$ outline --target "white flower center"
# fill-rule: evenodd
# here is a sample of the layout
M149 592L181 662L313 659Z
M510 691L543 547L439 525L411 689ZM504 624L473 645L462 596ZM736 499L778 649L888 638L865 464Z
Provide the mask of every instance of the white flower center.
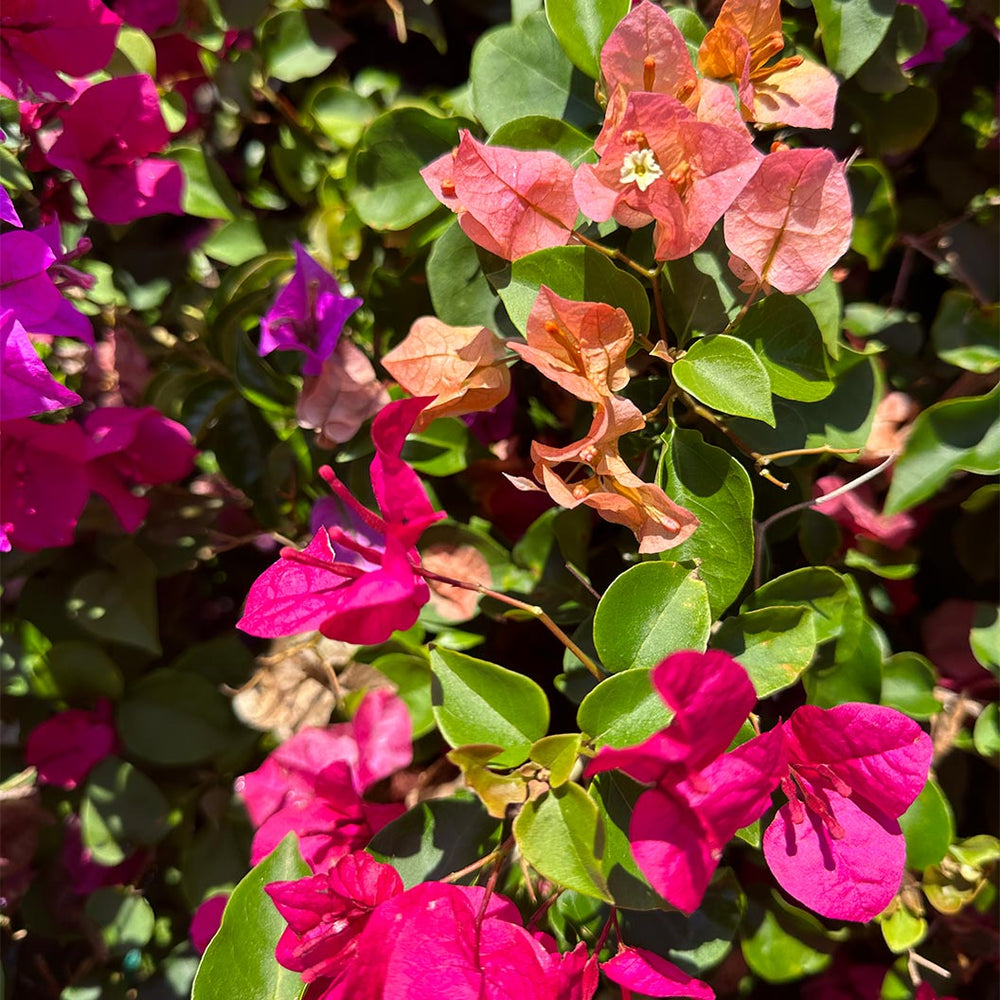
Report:
M662 176L663 172L650 148L644 148L627 153L623 160L620 175L620 183L625 184L634 182L643 193L654 181Z

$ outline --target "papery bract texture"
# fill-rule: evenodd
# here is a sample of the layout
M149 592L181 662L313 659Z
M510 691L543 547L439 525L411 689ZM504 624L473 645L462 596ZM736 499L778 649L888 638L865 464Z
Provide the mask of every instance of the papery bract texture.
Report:
M87 196L90 209L96 218L111 224L125 224L138 218L163 213L180 214L183 176L180 166L175 161L150 159L150 154L159 152L169 143L170 135L164 123L155 84L149 76L137 75L115 78L89 87L61 114L63 130L47 155L51 164L71 172L79 181Z
M459 147L434 161L420 172L437 199L458 214L460 225L473 242L504 259L512 260L542 248L566 245L570 240L579 210L573 194L573 168L565 159L550 151L524 151L479 143L466 129L461 131Z
M2 17L3 29L0 39L0 94L15 100L65 101L72 98L74 91L58 74L82 77L104 68L113 54L121 19L98 0L4 0Z
M624 388L629 379L625 358L634 338L634 332L625 310L602 303L574 301L562 298L543 284L529 314L527 322L527 345L512 343L511 348L543 374L580 399L599 403Z
M769 153L755 175L726 213L724 231L726 243L732 253L743 262L765 288L772 287L789 295L801 294L813 289L849 247L853 222L850 197L844 168L827 149L786 149Z
M42 362L23 327L14 317L14 312L9 310L0 315L0 420L21 418L77 405L82 401L80 396L55 380Z
M362 304L362 299L343 296L335 277L311 257L299 243L294 242L296 264L292 278L279 294L261 322L259 353L264 356L274 350L299 350L306 355L302 371L305 376L321 375L323 363L334 353L347 318Z
M10 195L4 187L0 186L0 220L21 229L23 224L15 209Z
M204 953L212 939L219 929L225 907L229 897L229 893L220 893L212 896L202 902L194 912L189 928L189 938L194 949L199 955Z
M942 0L903 0L903 2L912 3L921 13L926 23L927 29L925 44L921 50L903 63L903 68L908 70L930 63L943 61L947 50L964 38L970 28L951 15L949 5Z
M29 419L4 421L0 428L0 523L11 544L24 551L31 552L45 548L71 545L76 524L86 504L90 490L86 467L87 439L79 426L73 423L59 424L42 424Z
M419 430L438 417L461 415L489 410L507 397L511 387L510 373L503 360L506 350L503 340L484 326L457 327L446 324L431 315L416 319L405 339L382 358L382 364L406 391L417 397L433 397L417 419L414 427Z
M606 140L599 165L582 164L575 173L574 190L582 211L594 221L605 221L613 217L622 224L636 229L655 220L655 259L670 260L686 256L701 246L712 227L752 179L762 159L746 133L700 120L680 102L666 94L630 93L622 120Z
M707 984L688 975L681 969L655 953L639 947L625 946L614 957L601 965L601 971L613 982L623 987L650 997L683 997L695 1000L713 1000L715 993Z
M366 355L348 339L340 339L332 356L325 361L318 376L305 376L302 390L296 404L296 414L300 427L317 430L317 443L319 447L332 448L351 439L368 419L374 416L391 401L388 393L376 376L374 368Z
M112 703L102 699L94 710L70 709L59 713L36 726L29 734L25 746L25 762L36 768L39 782L58 786L67 789L73 789L82 783L94 766L114 752L117 740L112 718Z
M386 688L367 692L351 722L334 724L323 729L306 728L279 746L257 770L237 778L236 788L256 829L250 859L255 864L273 850L289 832L296 832L302 856L315 872L325 871L347 853L362 848L376 831L403 812L401 805L366 803L362 795L371 786L412 761L411 724L407 706Z
M931 739L915 722L891 708L851 703L826 710L810 706L800 707L784 725L791 769L781 785L789 800L764 834L764 853L772 872L785 890L819 914L835 919L868 921L882 911L899 889L905 862L905 843L898 820L926 784L933 750Z

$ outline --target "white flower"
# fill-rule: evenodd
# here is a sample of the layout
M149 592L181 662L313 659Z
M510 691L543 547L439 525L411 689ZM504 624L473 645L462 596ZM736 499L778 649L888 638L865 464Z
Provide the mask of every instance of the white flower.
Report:
M620 183L625 184L635 182L640 191L644 191L657 179L663 176L663 172L650 148L644 148L627 153L624 158L620 174Z

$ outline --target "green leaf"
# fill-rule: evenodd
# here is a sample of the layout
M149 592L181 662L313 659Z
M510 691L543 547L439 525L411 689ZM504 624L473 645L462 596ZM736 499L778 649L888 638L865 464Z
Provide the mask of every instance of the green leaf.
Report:
M606 678L583 699L577 712L577 721L583 732L592 738L597 748L605 745L617 748L638 744L668 725L674 715L651 685L649 671L645 669L623 671Z
M145 32L124 23L119 29L114 53L105 70L114 77L141 74L156 78L156 52L152 41Z
M697 57L700 46L708 30L707 26L696 12L683 7L673 7L668 10L668 14L684 37L693 64L697 64Z
M548 150L556 153L571 163L574 167L583 162L596 162L592 139L583 132L561 120L538 115L530 115L504 123L489 136L488 145L503 146L521 150Z
M973 738L975 749L981 755L988 758L994 758L1000 751L1000 715L998 715L998 706L995 701L985 706L975 724Z
M597 5L590 0L545 0L545 11L549 24L563 49L575 66L596 81L600 78L600 54L602 47L616 25L629 12L630 0L605 0Z
M610 896L601 867L604 850L604 830L597 805L577 783L566 783L525 804L513 823L513 830L521 855L546 879L586 895L610 901Z
M841 343L840 338L843 308L839 285L833 279L828 271L815 289L798 297L812 312L820 331L823 342L829 356L836 361L840 358Z
M910 951L922 942L927 932L927 921L922 917L911 913L905 904L899 903L891 913L879 921L885 942L891 951L898 954Z
M157 844L171 829L170 805L152 780L129 763L114 757L107 757L92 770L85 786L80 811L82 840L98 864L112 866L121 863L136 846Z
M237 266L266 253L267 248L261 236L257 221L252 218L239 218L228 222L218 229L201 245L201 250L208 256L229 266Z
M813 613L808 607L769 607L727 618L712 638L711 647L729 652L746 669L759 698L765 698L794 684L811 663L816 651L817 639Z
M665 553L673 562L695 561L699 566L699 575L706 585L712 616L718 618L739 594L752 568L754 547L753 516L753 492L749 477L742 465L724 450L706 443L698 431L673 428L665 434L657 477L657 481L672 499L696 515L701 523L689 539Z
M352 155L349 173L349 196L362 221L376 230L403 230L415 224L439 207L439 203L418 173L422 168L457 144L459 128L471 126L465 119L436 117L419 108L403 107L386 112L371 123Z
M441 321L454 326L481 325L495 331L499 325L497 313L503 306L483 272L476 246L464 233L457 221L453 220L452 224L435 240L426 264L427 284L435 314Z
M318 10L285 10L268 17L259 28L260 53L267 68L268 75L287 83L318 76L328 69L336 57L337 50L348 38L332 19Z
M929 407L917 416L903 453L895 465L892 482L884 507L884 514L892 514L907 510L936 493L952 474L961 471L990 475L1000 472L1000 423L997 419L1000 390L999 386L985 396L945 400Z
M431 663L435 678L433 689L434 716L443 736L452 747L489 743L503 747L505 751L492 761L499 766L514 766L526 761L531 744L547 733L549 718L548 702L542 689L529 678L491 663L453 651L436 648L431 652Z
M467 451L469 440L468 426L460 419L452 417L442 417L434 421L423 430L409 435L401 453L403 460L418 472L428 475L444 477L457 474L467 467Z
M593 84L572 65L549 26L543 12L536 12L518 24L499 27L483 33L473 50L470 71L473 108L478 119L491 132L506 122L528 115L540 115L565 121L577 127L588 128L599 120L600 112L593 98Z
M889 657L884 663L882 669L882 681L881 704L898 710L916 719L927 719L941 711L941 704L934 695L936 676L933 666L924 657L912 652L901 652Z
M770 581L758 590L745 601L741 609L743 613L772 607L802 607L811 609L814 613L813 621L817 643L823 643L839 637L843 633L845 611L851 602L851 594L848 590L844 577L828 567L804 567Z
M377 115L377 104L369 97L363 96L351 87L335 82L323 82L314 87L304 102L303 109L311 117L323 134L345 149L353 148L359 141L365 128Z
M226 996L239 997L243 1000L298 1000L306 987L299 974L280 967L274 956L277 943L287 924L263 888L272 882L297 880L311 875L309 868L299 855L294 834L288 834L274 851L253 868L237 886L227 903L219 931L212 939L202 958L193 986L192 1000L214 1000Z
M828 66L846 79L854 75L875 51L888 31L896 6L894 0L814 0L813 5L816 14L825 55Z
M894 95L873 95L849 84L841 87L838 97L838 104L844 114L854 118L861 127L861 143L870 157L883 157L903 154L919 146L931 130L937 117L938 99L934 90L928 87L912 85L902 92ZM839 0L826 0L836 4Z
M152 937L155 924L155 915L148 901L136 890L129 886L100 887L86 899L85 914L99 929L102 938L111 955L121 957L134 948L142 948L147 945Z
M976 660L984 667L995 672L1000 664L1000 606L980 603L976 608L973 625L969 639L971 649Z
M637 667L651 668L672 652L680 650L705 650L712 619L706 585L695 572L673 562L646 562L632 567L615 579L600 600L594 619L594 641L602 663L609 672L616 672Z
M751 348L743 341L728 335L719 334L703 338L694 342L682 358L673 365L672 374L678 386L704 404L721 412L764 421L774 427L774 415L771 402L771 383L766 368Z
M877 270L882 266L886 254L895 241L897 221L895 192L891 176L881 162L876 160L857 160L852 165L848 174L854 218L854 225L850 246L864 257L870 269Z
M581 742L581 733L573 734L558 734L544 737L533 744L529 751L529 758L550 771L548 781L552 787L557 787L568 782L579 755Z
M121 698L124 682L120 669L101 647L94 643L83 640L67 640L53 645L47 656L49 671L63 698L70 701L90 699L101 696L116 700Z
M769 426L764 422L735 418L728 423L740 438L761 454L827 445L837 448L862 448L868 439L878 403L882 395L884 376L877 362L870 357L843 346L840 361L830 363L836 388L828 397L816 402L799 402L777 398L773 399L775 423Z
M807 304L800 299L775 293L753 307L734 332L737 336L751 345L767 371L773 394L788 399L812 403L825 398L835 389L828 373L822 336L815 316Z
M234 220L241 211L239 196L221 168L200 146L175 144L168 149L170 158L180 163L185 179L182 200L182 208L185 214L209 219Z
M752 896L744 924L741 943L743 956L751 970L767 982L774 984L793 982L806 976L815 974L826 968L832 960L833 945L827 940L823 926L816 917L804 910L785 902L775 891L766 896Z
M544 249L522 257L512 264L508 285L497 289L511 320L522 335L526 334L527 317L543 283L560 296L574 301L603 302L626 311L637 335L644 336L649 329L650 313L647 293L636 279L616 266L605 256L589 247L575 246Z
M979 374L988 374L1000 367L1000 343L997 338L998 310L996 306L981 307L971 294L962 290L954 289L945 292L931 330L931 336L936 354L945 362Z
M864 612L863 600L852 578L846 577L851 597L844 613L842 634L835 645L822 649L816 663L803 677L808 703L823 708L829 708L847 702L881 703L881 666L888 652L888 643L880 629Z
M944 793L933 778L928 778L927 782L919 795L898 820L906 840L906 864L909 869L921 871L942 861L955 835L954 818L951 807Z
M469 865L489 852L497 843L501 824L489 816L478 799L468 797L429 800L419 804L379 831L368 845L367 851L379 860L393 865L407 889L422 882L438 880Z
M413 728L412 736L415 741L430 732L435 728L431 697L431 675L428 662L424 657L406 653L389 653L372 660L372 667L382 673L395 685L397 694L405 703L409 712Z
M151 672L134 684L118 710L117 727L121 738L131 753L162 766L183 766L204 762L227 748L238 730L229 700L207 679L196 674L161 668Z
M601 860L604 877L614 903L620 907L636 910L660 909L665 901L649 884L634 859L628 834L631 818L637 799L646 789L619 771L598 774L587 790L597 805L605 834L604 854Z

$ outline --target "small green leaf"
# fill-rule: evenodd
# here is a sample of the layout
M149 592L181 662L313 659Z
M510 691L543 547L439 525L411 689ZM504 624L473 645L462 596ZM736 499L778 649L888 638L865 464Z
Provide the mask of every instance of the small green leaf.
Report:
M433 692L434 715L443 736L452 747L488 743L503 747L505 751L492 762L502 766L515 766L526 760L531 745L546 733L549 720L548 702L542 689L529 678L491 663L453 651L436 648L431 653L431 664L435 677Z
M704 404L723 413L761 420L774 427L774 415L771 402L771 384L766 368L751 348L743 341L728 335L720 334L699 339L693 343L684 356L673 365L672 374L678 386Z
M997 328L1000 315L996 306L982 307L970 293L954 289L945 292L931 329L931 336L936 354L945 362L979 374L988 374L1000 367L1000 344L997 337Z
M912 652L900 652L888 658L883 665L881 704L898 710L916 719L926 719L941 711L941 705L934 695L936 676L933 666L924 657Z
M900 954L906 952L920 944L926 936L927 930L927 923L924 918L911 913L904 904L900 903L887 917L880 919L880 925L886 944L893 953Z
M443 477L457 474L467 467L467 451L469 440L468 426L462 420L452 417L443 417L434 421L423 430L410 435L403 447L402 458L418 472L428 475Z
M369 843L367 851L379 860L393 865L407 889L422 882L439 880L485 856L497 843L501 823L489 816L479 801L471 797L436 799L422 802L380 830Z
M851 238L851 248L863 255L870 269L876 270L881 267L886 254L896 240L897 212L894 188L891 175L879 160L856 160L852 165L848 174L854 218L854 225Z
M499 326L497 312L503 309L501 302L483 272L476 246L465 234L456 219L435 241L427 261L426 274L428 289L435 314L442 322L455 326L482 325L494 331Z
M593 140L583 132L561 120L538 115L530 115L507 122L492 133L488 141L490 145L503 146L521 150L548 150L556 153L571 163L574 167L583 162L596 162L596 155L593 150Z
M975 614L969 640L974 657L984 667L996 673L1000 662L1000 606L981 603L976 606Z
M330 67L336 56L337 50L348 38L332 19L320 11L284 10L266 19L259 29L260 51L270 76L287 83L317 77Z
M272 882L297 880L310 876L310 870L299 854L294 834L288 834L274 851L253 868L236 887L226 905L219 930L204 953L193 984L192 1000L215 1000L223 996L239 997L243 1000L298 1000L306 987L299 974L280 967L275 958L276 945L287 924L263 888Z
M793 607L770 607L727 618L711 639L712 648L728 651L746 669L759 698L765 698L794 684L811 663L815 654L817 642L814 614L807 606Z
M875 51L889 29L896 6L894 0L814 0L813 5L818 23L827 65L846 79L854 75Z
M814 613L814 625L817 643L822 643L840 636L843 630L845 610L852 599L843 577L829 567L804 567L770 581L748 598L741 607L741 612L785 606L810 608Z
M990 475L1000 472L1000 420L997 420L1000 391L1000 386L985 396L951 399L933 405L919 414L916 419L902 455L895 465L891 486L884 507L884 514L893 514L907 510L936 493L952 474L961 471Z
M987 758L994 758L1000 751L1000 716L997 703L993 701L985 707L976 721L973 733L974 745L978 753Z
M543 249L519 258L511 267L509 283L497 289L511 319L520 333L526 334L527 318L543 283L560 296L574 301L603 302L626 311L637 335L645 335L649 328L650 313L647 293L636 279L616 266L605 256L589 247L575 246Z
M950 804L941 789L933 778L929 778L923 790L898 820L906 840L906 863L908 868L919 871L939 863L945 855L954 837L954 818Z
M583 699L578 710L577 721L584 733L592 737L597 748L605 745L617 748L640 743L669 724L674 715L651 685L649 671L645 669L623 671L606 678Z
M313 89L303 105L303 110L310 115L320 130L329 138L345 149L353 148L358 142L365 128L377 116L377 106L370 97L362 96L349 86L334 82L322 82Z
M180 163L185 179L181 206L186 214L209 219L234 220L240 212L239 196L221 168L200 146L175 144L168 149L169 157Z
M549 770L549 782L552 787L557 787L567 782L575 766L580 751L581 734L559 734L544 737L533 744L529 751L529 759Z
M418 172L430 162L457 145L459 129L473 124L460 118L440 118L416 107L401 107L387 112L371 122L351 157L349 173L349 196L362 221L376 230L403 230L415 224L439 207L439 203Z
M540 115L565 121L577 127L588 128L599 120L600 112L593 98L593 84L572 65L549 26L544 13L540 11L525 18L520 24L502 26L488 31L481 36L472 53L470 72L473 107L477 118L491 132L506 122L528 115Z
M124 682L120 669L101 647L94 643L82 640L68 640L54 644L48 654L48 668L61 696L69 701L90 699L96 696L101 696L116 700L121 698Z
M545 0L545 11L549 24L563 49L575 66L595 80L600 78L600 54L602 47L616 25L629 12L630 0L605 0L597 5L590 0Z
M415 740L432 731L435 727L431 698L431 674L427 660L423 657L407 653L389 653L372 660L372 667L382 673L395 685L397 694L405 703L409 712L413 728L411 737Z
M115 886L98 888L86 899L85 914L99 929L103 940L111 955L121 957L134 948L140 949L146 946L152 937L155 924L155 914L148 901L132 887Z
M792 982L821 971L831 964L834 946L826 937L825 929L816 917L804 910L785 902L775 891L768 895L753 896L744 922L741 944L743 956L751 970L768 983L776 984Z
M594 621L594 641L605 669L614 672L639 667L651 668L672 652L691 649L701 651L705 650L712 619L706 586L695 572L673 562L647 562L632 567L613 581L599 602Z
M604 850L604 828L596 804L577 783L567 783L526 803L514 821L513 829L519 849L524 857L543 877L588 896L610 901L610 896L601 867Z
M674 562L695 561L699 566L699 574L707 588L712 616L718 618L739 594L752 568L754 547L753 516L753 492L749 476L741 464L724 450L706 443L698 431L671 427L664 435L657 481L672 499L696 515L701 523L690 539L664 553Z

